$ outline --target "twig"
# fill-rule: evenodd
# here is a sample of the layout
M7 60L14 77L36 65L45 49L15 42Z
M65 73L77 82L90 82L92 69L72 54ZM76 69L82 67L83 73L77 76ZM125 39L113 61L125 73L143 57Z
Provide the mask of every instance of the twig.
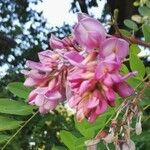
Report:
M124 35L123 36L120 32L120 34L115 34L114 36L121 38L129 42L130 43L137 44L145 47L150 48L150 44L140 40L134 37L128 37ZM115 31L119 32L121 31L117 30Z
M137 44L145 47L150 48L150 43L147 43L136 38L132 36L130 37L128 37L122 34L119 29L117 22L118 12L117 8L114 12L114 17L112 17L113 24L114 30L115 28L116 34L114 36L121 38L129 42L130 43Z
M103 128L96 134L95 139L97 139L99 135L106 126L112 119L114 115L113 113L108 120L106 122ZM149 78L150 74L144 78L136 87L135 89L137 89L143 82ZM126 103L128 98L126 98L122 104L114 111L117 112L119 111L123 104L124 103ZM117 114L118 117L118 112ZM115 118L116 118L116 117L115 116Z

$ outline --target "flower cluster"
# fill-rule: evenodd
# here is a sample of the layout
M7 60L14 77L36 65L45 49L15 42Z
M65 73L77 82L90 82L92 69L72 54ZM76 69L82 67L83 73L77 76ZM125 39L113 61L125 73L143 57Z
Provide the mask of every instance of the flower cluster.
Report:
M120 69L123 62L124 58L128 55L129 47L128 43L124 40L119 38L107 36L105 29L99 21L90 17L85 14L79 13L78 16L78 23L75 24L72 34L68 37L66 37L62 40L52 35L50 41L50 45L53 50L47 50L39 53L39 58L40 62L27 61L26 66L31 69L23 72L26 75L25 86L31 86L35 89L30 93L29 98L29 103L33 105L39 106L39 111L42 113L46 113L52 110L57 106L59 102L66 100L72 108L76 110L76 117L78 121L82 121L86 117L90 122L94 122L97 117L101 114L106 111L108 106L115 106L115 97L116 93L122 97L127 97L131 95L135 91L124 81L131 76L135 75L137 72L132 72L124 76L120 73Z

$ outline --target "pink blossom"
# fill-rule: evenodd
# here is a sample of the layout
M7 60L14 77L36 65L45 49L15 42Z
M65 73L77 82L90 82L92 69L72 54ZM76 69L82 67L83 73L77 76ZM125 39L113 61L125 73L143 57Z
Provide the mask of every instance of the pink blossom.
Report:
M64 92L63 89L64 88L61 84L61 78L57 79L53 79L50 81L48 86L46 87L38 87L29 94L29 104L38 106L39 107L39 111L42 113L46 113L52 110L57 106L59 102L61 102L63 97L61 96L63 95L62 92Z
M72 92L72 96L69 100L69 102L70 106L74 108L77 112L76 116L78 121L82 121L82 119L87 118L90 122L94 122L97 117L107 109L108 105L114 107L115 105L115 93L119 94L122 97L126 97L131 95L134 91L124 80L136 74L136 72L130 73L127 75L123 76L119 73L120 65L121 64L114 60L107 61L109 60L98 60L98 63L95 63L99 57L91 53L86 57L84 59L80 64L84 64L83 68L75 64L75 68L68 74L68 78L70 89Z
M60 39L52 35L50 41L50 45L53 50L47 50L39 53L39 62L27 61L26 65L29 69L22 72L26 78L24 85L26 86L30 86L34 88L30 94L28 100L29 100L29 104L38 106L41 113L46 113L56 108L59 103L65 100L69 103L70 107L76 110L76 117L78 121L82 121L85 118L87 118L89 122L94 122L98 116L105 112L109 106L114 107L115 105L116 94L122 97L127 97L133 94L134 92L133 88L126 82L127 79L135 75L138 72L131 72L125 75L120 73L120 69L124 59L128 54L129 48L129 44L124 40L119 38L113 37L106 37L106 32L104 28L101 23L85 14L79 12L78 17L78 22L75 26L73 32L71 36Z
M49 42L51 48L54 49L61 49L74 50L75 38L74 40L73 36L63 38L62 40L56 37L56 36L52 34L50 39Z
M59 101L60 97L61 99L61 94L57 91L52 91L47 88L43 87L39 88L38 88L32 91L29 96L29 104L38 106L39 107L39 111L42 113L46 113L52 110L58 105Z
M101 23L97 20L89 17L88 16L79 14L78 17L79 18L79 22L75 25L74 29L74 33L75 39L80 45L81 46L89 51L93 50L94 49L98 49L100 46L102 42L106 37L106 33L104 28Z
M24 83L24 85L29 87L32 86L30 87L35 86L35 87L38 86L42 86L46 84L49 79L48 80L48 75L45 73L43 73L37 70L33 70L27 71L28 70L23 70L22 73L27 77Z
M109 56L115 54L116 58L120 59L124 59L128 54L129 49L129 45L125 40L118 38L116 38L112 37L114 38L109 38L105 40L102 44L101 48L99 52L99 57L100 57L104 58Z
M120 82L116 84L114 84L113 89L122 97L127 97L133 94L134 91L132 87L125 82Z

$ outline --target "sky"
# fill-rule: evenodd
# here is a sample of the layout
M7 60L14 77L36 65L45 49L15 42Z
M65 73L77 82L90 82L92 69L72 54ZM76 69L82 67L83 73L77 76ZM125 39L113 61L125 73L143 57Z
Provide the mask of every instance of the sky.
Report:
M71 11L70 13L69 11L71 7L71 2L74 0L43 0L43 2L39 2L39 4L37 5L32 5L31 7L36 10L40 12L41 11L43 11L43 15L45 19L46 18L51 27L58 26L62 26L64 22L69 23L71 25L73 25L75 21L76 23L77 18L75 13L74 15ZM100 0L102 1L98 1L98 3L99 7L93 7L90 11L90 13L94 14L96 18L97 17L100 16L102 13L103 8L106 1L107 0Z
M77 15L69 11L71 7L71 2L74 0L43 0L43 2L40 2L36 5L31 3L29 7L33 8L31 9L41 12L42 10L44 18L46 19L49 25L49 27L53 27L57 26L59 27L63 26L64 22L70 24L68 25L73 25L76 21L77 23ZM106 0L102 0L97 2L99 7L92 8L89 13L95 15L93 16L97 17L101 16L105 2L106 2ZM5 65L4 66L0 68L0 76L4 76L6 73L9 66Z
M71 7L71 2L74 0L43 0L43 2L39 2L39 4L37 5L32 5L31 7L37 11L41 12L42 11L43 11L43 15L46 20L47 18L47 21L51 28L52 27L59 26L61 27L65 21L67 23L70 25L72 25L77 21L77 17L75 13L69 12L69 11ZM89 10L91 12L88 12L96 17L96 18L101 16L104 6L106 2L106 0L100 0L102 1L97 1L98 3L98 7L94 7ZM148 55L150 54L150 51L148 50L144 50L146 51L141 51L141 53L139 53L139 56ZM150 60L150 57L147 59Z
M71 12L69 12L69 11L71 7L71 2L74 0L43 0L43 2L39 2L38 5L31 4L31 8L39 12L43 11L43 15L44 17L47 21L50 27L60 26L61 27L65 21L67 23L70 25L73 25L77 20L77 16ZM102 0L97 2L99 7L93 7L90 11L89 13L94 15L96 18L100 16L101 16L106 0ZM6 67L0 68L0 75L5 74L7 69L8 69L8 66L4 66ZM146 50L141 52L140 55L149 55L150 53L150 51ZM149 59L150 61L150 56Z

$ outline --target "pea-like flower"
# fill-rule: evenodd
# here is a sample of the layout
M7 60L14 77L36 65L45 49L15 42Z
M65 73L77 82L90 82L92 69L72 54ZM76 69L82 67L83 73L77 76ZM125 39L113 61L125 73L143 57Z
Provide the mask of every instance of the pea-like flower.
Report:
M119 38L113 37L108 37L104 28L101 23L97 20L92 18L85 14L79 13L78 16L78 23L76 23L74 27L73 32L70 36L62 39L57 38L56 36L52 35L50 41L50 46L54 50L47 50L39 53L39 62L27 61L26 65L30 69L23 71L26 78L24 85L34 87L33 91L29 94L29 104L38 106L41 113L46 113L56 108L56 107L60 102L65 101L69 102L70 107L76 110L76 117L78 121L82 121L85 118L87 118L89 122L94 122L98 116L105 112L109 106L115 107L115 103L116 93L122 97L128 97L134 93L133 88L125 81L130 77L136 75L137 72L131 72L126 75L120 74L120 69L124 59L128 54L129 48L129 44L124 40Z

